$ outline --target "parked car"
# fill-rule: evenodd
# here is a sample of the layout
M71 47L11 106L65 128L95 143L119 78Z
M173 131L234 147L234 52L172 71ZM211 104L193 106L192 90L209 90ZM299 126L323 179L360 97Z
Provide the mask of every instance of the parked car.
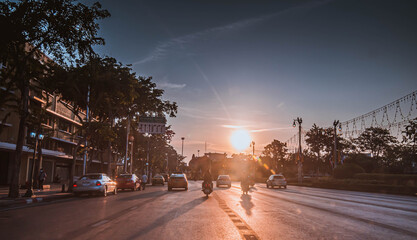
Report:
M152 177L152 181L151 181L153 186L157 184L161 184L164 185L165 180L163 176L158 174L159 175L156 175Z
M186 175L181 173L182 174L172 174L168 182L168 191L170 191L174 188L183 188L186 190L188 190L188 181Z
M222 185L228 185L226 186L231 187L231 179L229 175L219 175L216 181L216 187L218 187Z
M117 184L117 188L120 189L124 190L126 189L130 189L133 191L140 190L141 180L137 175L133 174L120 174L116 179Z
M282 174L274 174L269 177L266 183L268 189L269 187L274 188L276 186L287 188L287 182L285 178Z
M83 193L98 193L105 197L110 192L112 192L115 196L117 193L117 186L116 182L110 179L106 174L102 173L91 173L81 176L73 185L73 191L75 195L79 195Z

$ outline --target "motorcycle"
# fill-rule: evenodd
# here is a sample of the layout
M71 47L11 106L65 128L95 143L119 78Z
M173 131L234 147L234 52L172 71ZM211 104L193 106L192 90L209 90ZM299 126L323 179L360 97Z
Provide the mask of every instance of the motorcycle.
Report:
M241 187L243 194L246 194L247 196L249 189L250 188L248 183L241 183Z
M203 188L202 190L205 195L206 193L206 197L208 197L211 192L213 191L212 186L212 184L210 183L203 183Z

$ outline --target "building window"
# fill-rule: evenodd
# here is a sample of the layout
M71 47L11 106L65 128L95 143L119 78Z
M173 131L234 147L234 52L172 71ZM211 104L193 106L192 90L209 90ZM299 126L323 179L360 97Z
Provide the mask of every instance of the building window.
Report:
M70 133L71 133L71 124L68 122L64 120L60 119L58 126L59 130L64 131Z

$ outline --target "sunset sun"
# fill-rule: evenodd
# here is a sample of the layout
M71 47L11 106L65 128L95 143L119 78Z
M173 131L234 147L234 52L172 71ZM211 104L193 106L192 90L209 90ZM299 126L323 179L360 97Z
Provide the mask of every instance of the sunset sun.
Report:
M234 131L231 136L230 140L234 148L240 152L241 151L242 151L248 147L249 147L251 141L251 137L248 131L243 129L239 129L239 130Z

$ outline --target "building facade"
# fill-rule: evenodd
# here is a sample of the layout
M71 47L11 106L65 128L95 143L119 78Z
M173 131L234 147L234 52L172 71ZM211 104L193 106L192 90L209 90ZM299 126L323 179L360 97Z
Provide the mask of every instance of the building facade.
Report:
M83 141L79 134L79 130L82 125L80 119L71 110L71 105L59 99L59 96L49 94L44 91L37 94L32 90L30 93L29 109L34 106L46 108L44 120L41 125L41 130L40 134L44 134L44 139L38 142L42 150L42 156L41 167L46 171L47 175L46 183L63 183L69 180L70 169L73 161L73 151L79 142ZM0 122L1 126L0 135L0 185L6 185L10 183L11 177L12 162L14 161L14 155L15 151L19 125L19 114L8 108L4 108L0 110ZM30 178L33 161L35 140L29 136L31 132L35 130L26 127L24 144L21 162L20 177L19 184L24 185ZM88 168L88 172L97 172L101 170L107 170L107 161L101 161L97 159L89 160ZM76 159L75 176L80 176L83 172L83 156L79 155ZM37 155L35 159L35 164L39 164L39 158ZM3 122L4 116L9 113L7 120ZM85 119L85 113L81 113L81 118Z

